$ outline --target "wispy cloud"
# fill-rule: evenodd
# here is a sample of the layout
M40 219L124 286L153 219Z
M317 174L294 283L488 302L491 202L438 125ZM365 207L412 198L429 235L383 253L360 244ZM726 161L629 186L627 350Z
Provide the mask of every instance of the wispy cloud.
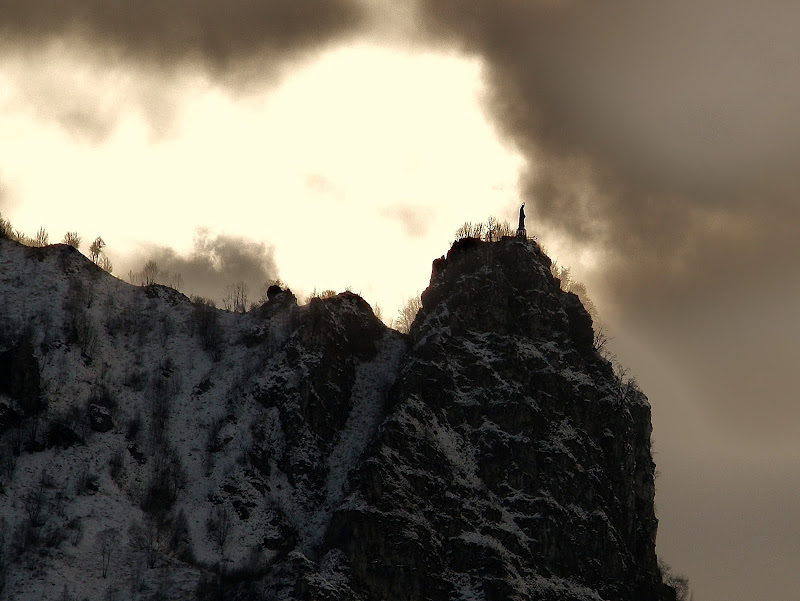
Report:
M400 223L407 235L412 238L423 238L427 234L433 214L433 212L430 208L410 205L397 205L381 210L381 216Z

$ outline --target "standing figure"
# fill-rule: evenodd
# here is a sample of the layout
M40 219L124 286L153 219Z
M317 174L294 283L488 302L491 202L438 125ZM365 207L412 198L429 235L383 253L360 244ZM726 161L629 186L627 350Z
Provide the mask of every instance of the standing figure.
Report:
M525 226L525 214L524 209L525 203L523 202L520 208L519 215L519 222L517 231L516 236L519 238L527 238L527 234Z

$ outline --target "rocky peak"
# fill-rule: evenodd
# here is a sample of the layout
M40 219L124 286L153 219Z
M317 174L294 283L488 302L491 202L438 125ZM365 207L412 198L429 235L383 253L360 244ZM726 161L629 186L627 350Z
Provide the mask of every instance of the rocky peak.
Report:
M434 261L430 285L422 295L422 309L411 333L418 342L431 330L449 329L453 334L479 332L564 342L583 350L593 342L592 321L574 294L561 292L558 281L550 272L551 262L535 242L516 238L508 238L491 243L472 238L465 238L454 243L447 256Z
M430 286L422 295L423 307L411 330L412 345L388 400L391 409L351 480L351 492L336 511L327 539L341 573L348 574L349 587L365 592L365 599L601 599L658 600L663 593L655 553L654 466L650 456L650 413L645 397L636 389L623 394L608 362L593 351L591 321L575 296L562 292L549 270L549 261L534 242L512 239L489 243L468 239L457 242L446 257L435 261Z
M550 272L549 261L534 242L512 239L489 244L468 238L456 243L445 258L435 260L430 286L422 295L423 307L411 330L413 347L405 357L389 402L392 409L352 479L352 490L335 514L328 538L355 588L366 591L365 599L622 599L656 601L663 593L655 555L654 466L650 456L650 415L646 399L637 390L623 398L609 363L593 352L591 320L575 296L562 292Z

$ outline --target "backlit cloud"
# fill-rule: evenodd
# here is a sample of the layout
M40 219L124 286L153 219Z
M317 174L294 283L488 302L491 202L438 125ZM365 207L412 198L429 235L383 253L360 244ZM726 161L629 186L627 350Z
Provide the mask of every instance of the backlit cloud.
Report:
M432 210L426 207L402 205L396 205L382 210L381 215L386 218L399 222L402 226L407 236L414 238L422 238L427 234L433 214Z
M225 293L226 286L243 281L249 288L251 300L256 300L264 284L278 278L278 271L271 248L263 243L232 235L212 235L207 230L199 229L195 238L193 248L188 254L179 254L174 249L165 246L145 245L137 260L128 259L129 269L134 280L147 261L154 261L158 268L157 282L179 287L185 294L194 294L213 299L218 303Z

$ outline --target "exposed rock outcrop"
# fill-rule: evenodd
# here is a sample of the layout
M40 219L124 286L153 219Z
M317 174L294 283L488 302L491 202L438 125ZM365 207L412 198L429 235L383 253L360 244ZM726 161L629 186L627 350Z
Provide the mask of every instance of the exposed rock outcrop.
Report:
M574 296L562 292L550 274L549 261L532 242L512 240L489 244L469 239L456 244L445 259L436 261L430 287L422 294L423 307L411 331L412 344L389 400L391 410L351 479L351 492L336 511L326 541L352 589L360 590L366 599L575 599L656 600L661 587L655 552L654 467L650 454L650 411L645 397L636 390L623 400L610 364L593 351L591 320Z
M8 568L7 595L26 601L68 588L79 598L113 590L119 599L170 598L371 601L434 601L455 599L666 601L655 554L654 467L650 451L650 408L642 392L619 381L608 362L594 351L592 321L575 295L562 292L537 244L516 238L488 243L466 238L434 262L431 282L409 336L386 328L359 295L345 293L299 307L292 292L271 287L265 305L244 315L220 311L161 286L133 287L100 272L78 253L58 248L29 252L1 239L0 293L9 309L0 322L31 335L0 355L0 450L3 479L0 509L11 528L32 534ZM77 525L91 533L114 532L115 547L108 578L93 579L83 573L98 553L94 540L70 533ZM35 501L42 506L34 525L29 515ZM50 541L42 553L28 541ZM162 570L133 571L142 563Z

